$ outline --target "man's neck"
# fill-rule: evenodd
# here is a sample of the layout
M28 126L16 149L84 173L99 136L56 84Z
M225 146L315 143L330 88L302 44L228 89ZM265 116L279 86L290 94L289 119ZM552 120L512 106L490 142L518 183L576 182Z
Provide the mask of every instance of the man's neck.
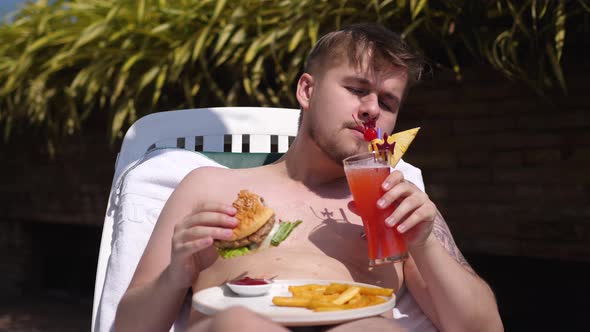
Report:
M308 137L300 135L295 140L279 164L284 169L282 169L289 178L295 181L300 182L308 187L315 187L323 185L332 184L336 182L345 181L342 164L338 163L331 159L319 148L315 142Z

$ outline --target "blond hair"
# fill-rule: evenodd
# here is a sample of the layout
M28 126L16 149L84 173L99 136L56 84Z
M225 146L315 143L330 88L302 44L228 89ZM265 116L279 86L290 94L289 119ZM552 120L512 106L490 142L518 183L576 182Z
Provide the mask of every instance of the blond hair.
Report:
M360 67L366 56L370 56L370 66L374 69L385 63L389 63L406 69L408 74L408 88L414 85L420 80L424 67L424 62L422 56L414 50L397 34L378 24L364 23L347 26L337 31L331 32L321 37L310 52L303 70L313 75L318 74L332 65L338 64L338 61L347 60L350 65Z

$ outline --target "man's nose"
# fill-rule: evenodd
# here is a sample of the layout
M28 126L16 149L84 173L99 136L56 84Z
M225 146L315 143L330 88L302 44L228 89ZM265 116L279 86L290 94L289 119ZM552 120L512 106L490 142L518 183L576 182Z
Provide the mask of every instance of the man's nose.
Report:
M378 98L375 93L371 93L366 95L361 98L361 104L359 108L359 112L358 117L364 120L371 119L376 119L379 115L380 111L378 102Z

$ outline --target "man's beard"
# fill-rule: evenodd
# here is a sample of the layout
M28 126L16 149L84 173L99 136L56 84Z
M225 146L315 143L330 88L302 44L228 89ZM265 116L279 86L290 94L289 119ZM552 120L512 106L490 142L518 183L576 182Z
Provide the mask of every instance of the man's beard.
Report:
M357 140L357 144L353 149L349 149L345 150L345 148L335 135L331 135L326 139L321 139L321 130L319 127L321 126L319 122L313 122L310 128L310 135L311 139L315 142L322 152L330 159L338 164L342 165L343 160L350 156L361 152L366 143L361 140ZM343 129L349 128L344 126Z

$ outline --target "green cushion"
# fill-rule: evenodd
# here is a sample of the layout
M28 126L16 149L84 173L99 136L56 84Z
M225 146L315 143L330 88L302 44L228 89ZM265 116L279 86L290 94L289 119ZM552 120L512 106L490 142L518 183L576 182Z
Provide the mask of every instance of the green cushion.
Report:
M269 164L279 159L284 153L249 153L247 152L243 153L221 152L199 152L211 159L229 168L250 168Z

